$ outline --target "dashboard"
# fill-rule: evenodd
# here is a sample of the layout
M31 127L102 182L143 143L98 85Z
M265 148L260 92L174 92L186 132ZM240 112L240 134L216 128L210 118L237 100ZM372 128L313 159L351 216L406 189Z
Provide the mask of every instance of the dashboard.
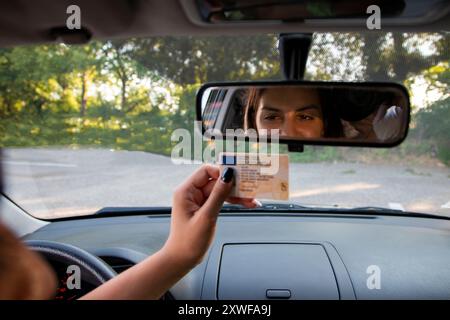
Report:
M352 300L357 299L450 299L450 220L417 217L346 214L292 214L225 213L219 216L215 240L203 262L195 268L176 284L164 298L171 299L302 299ZM170 215L138 215L116 217L92 218L53 222L26 236L23 240L46 240L69 244L81 248L98 257L118 273L122 272L160 249L169 235Z

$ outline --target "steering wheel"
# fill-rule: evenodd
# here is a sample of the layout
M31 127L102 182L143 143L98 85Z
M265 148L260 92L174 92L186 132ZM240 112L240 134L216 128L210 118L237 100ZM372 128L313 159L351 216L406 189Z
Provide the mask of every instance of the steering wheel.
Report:
M117 275L115 271L99 258L84 250L69 244L43 240L29 240L24 242L30 249L42 255L56 271L59 283L57 299L65 299L65 293L68 292L66 286L68 266L78 266L80 270L80 274L82 283L82 291L74 292L70 292L72 298L78 298L86 293L111 279Z

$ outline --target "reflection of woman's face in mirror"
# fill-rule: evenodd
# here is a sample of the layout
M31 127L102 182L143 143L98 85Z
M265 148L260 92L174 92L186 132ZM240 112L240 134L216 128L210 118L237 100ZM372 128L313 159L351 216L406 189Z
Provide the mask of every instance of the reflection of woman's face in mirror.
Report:
M317 90L308 88L288 87L277 87L260 90L259 98L256 102L255 126L258 132L262 129L267 129L269 133L271 129L280 129L280 136L304 138L318 138L324 136L324 123L320 98Z

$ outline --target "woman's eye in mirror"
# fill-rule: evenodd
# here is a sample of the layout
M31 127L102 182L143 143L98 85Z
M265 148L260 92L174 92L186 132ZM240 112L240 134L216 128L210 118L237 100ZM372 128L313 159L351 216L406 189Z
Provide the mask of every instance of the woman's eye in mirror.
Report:
M282 117L280 115L276 114L263 114L262 118L263 118L264 121L281 121L282 119Z
M317 117L307 114L298 114L297 117L298 120L305 121L311 121L315 119Z

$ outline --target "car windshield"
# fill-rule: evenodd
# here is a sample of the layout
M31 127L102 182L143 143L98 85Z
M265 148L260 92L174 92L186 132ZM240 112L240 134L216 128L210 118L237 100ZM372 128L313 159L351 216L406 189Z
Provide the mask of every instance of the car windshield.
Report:
M176 143L171 137L175 129L182 128L194 132L196 92L203 83L214 81L255 80L282 80L276 34L252 36L188 37L158 37L94 42L80 46L58 44L16 47L0 49L0 140L6 195L31 215L46 219L93 214L104 207L151 207L170 206L173 190L200 164L180 165L171 162L171 152ZM377 207L450 216L450 148L449 33L320 33L314 34L304 79L328 81L392 81L405 85L411 95L412 117L408 136L400 146L388 149L306 146L303 153L290 153L290 202L304 206L353 208L360 207Z

